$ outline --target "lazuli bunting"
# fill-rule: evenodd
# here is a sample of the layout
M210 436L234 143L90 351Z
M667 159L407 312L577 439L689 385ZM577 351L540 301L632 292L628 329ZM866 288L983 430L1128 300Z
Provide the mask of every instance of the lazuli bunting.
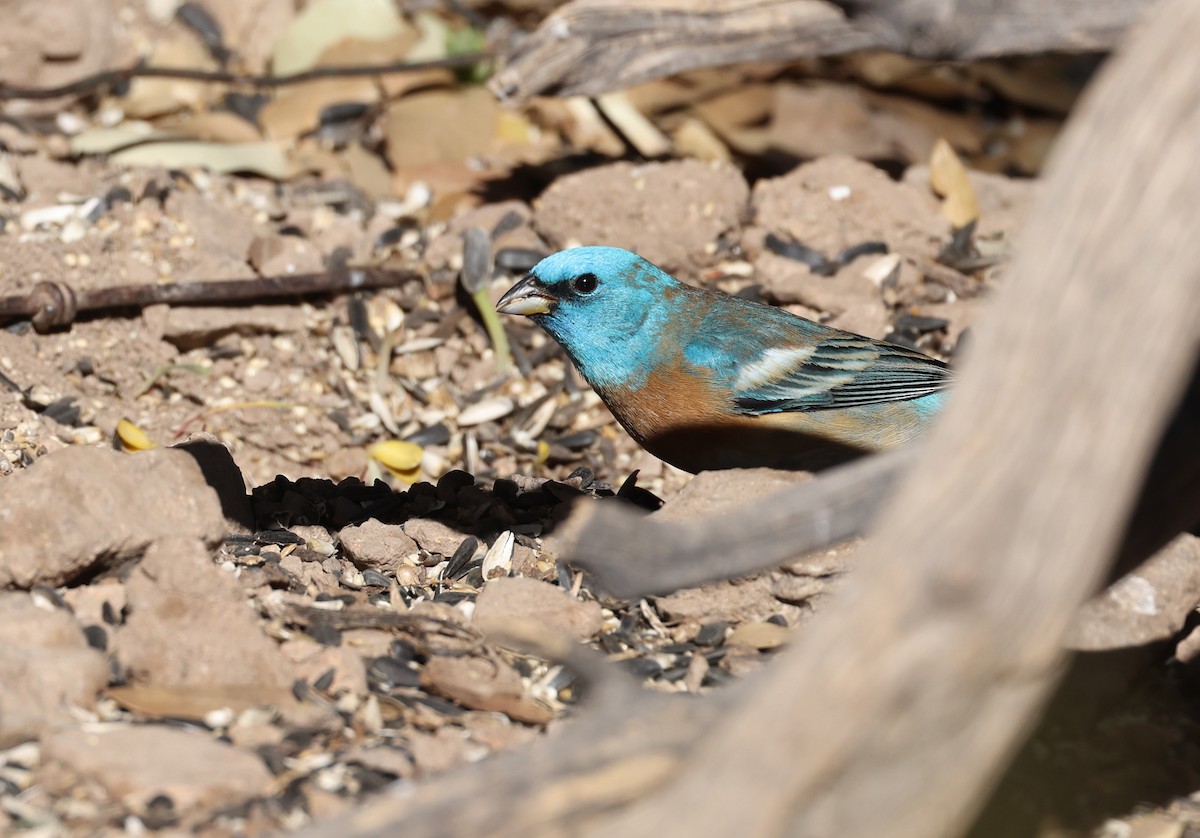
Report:
M909 441L922 432L942 406L952 376L945 364L918 352L809 321L772 306L686 285L633 253L613 247L579 247L549 256L499 299L498 311L530 317L556 340L624 428L646 450L677 467L691 472L732 467L819 468Z

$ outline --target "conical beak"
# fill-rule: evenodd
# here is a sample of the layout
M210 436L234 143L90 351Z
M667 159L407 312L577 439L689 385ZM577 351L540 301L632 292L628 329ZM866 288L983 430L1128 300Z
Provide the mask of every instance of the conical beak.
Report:
M550 313L556 301L540 284L531 273L525 277L506 292L497 303L496 308L498 312L525 316Z

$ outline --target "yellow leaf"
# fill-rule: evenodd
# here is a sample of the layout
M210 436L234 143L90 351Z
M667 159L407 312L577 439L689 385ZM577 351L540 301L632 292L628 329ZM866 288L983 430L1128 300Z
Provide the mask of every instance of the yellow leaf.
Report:
M960 229L978 218L980 213L977 199L966 168L946 139L939 139L935 145L930 160L930 171L931 185L935 192L943 197L942 212L955 229Z

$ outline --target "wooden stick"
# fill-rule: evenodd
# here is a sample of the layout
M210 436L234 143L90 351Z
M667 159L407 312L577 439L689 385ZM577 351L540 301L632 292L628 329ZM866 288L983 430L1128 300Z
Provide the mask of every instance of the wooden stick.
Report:
M538 95L597 95L688 70L746 62L779 62L872 49L886 49L932 59L964 59L1055 50L1107 50L1150 6L1150 0L1019 0L997 4L994 0L940 0L936 2L896 2L892 0L673 0L573 0L547 17L535 32L517 43L490 84L499 97L519 101Z
M600 586L617 597L633 599L738 576L777 566L800 555L865 532L903 471L910 468L920 449L914 447L860 460L833 470L813 481L777 493L742 509L705 522L664 524L613 503L580 503L558 537L558 555L593 572Z
M706 834L950 836L963 827L1046 697L1062 662L1062 640L1080 602L1096 587L1113 557L1157 441L1189 381L1200 350L1200 239L1192 228L1200 205L1200 167L1195 165L1195 139L1200 132L1200 5L1167 1L1102 74L1064 135L1008 277L979 333L950 406L846 588L729 719L700 744L685 776L670 789L604 823L608 835L631 829L659 836ZM1195 451L1179 468L1195 472Z

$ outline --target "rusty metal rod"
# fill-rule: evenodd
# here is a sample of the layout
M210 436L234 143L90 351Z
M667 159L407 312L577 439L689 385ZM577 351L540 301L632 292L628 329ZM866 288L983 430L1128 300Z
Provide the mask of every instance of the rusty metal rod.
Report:
M39 333L70 325L80 313L158 305L210 305L317 295L334 295L369 289L395 287L409 280L420 280L421 276L414 271L367 268L349 268L325 273L303 274L235 280L129 285L78 291L64 282L40 282L27 294L0 297L0 322L30 318Z

